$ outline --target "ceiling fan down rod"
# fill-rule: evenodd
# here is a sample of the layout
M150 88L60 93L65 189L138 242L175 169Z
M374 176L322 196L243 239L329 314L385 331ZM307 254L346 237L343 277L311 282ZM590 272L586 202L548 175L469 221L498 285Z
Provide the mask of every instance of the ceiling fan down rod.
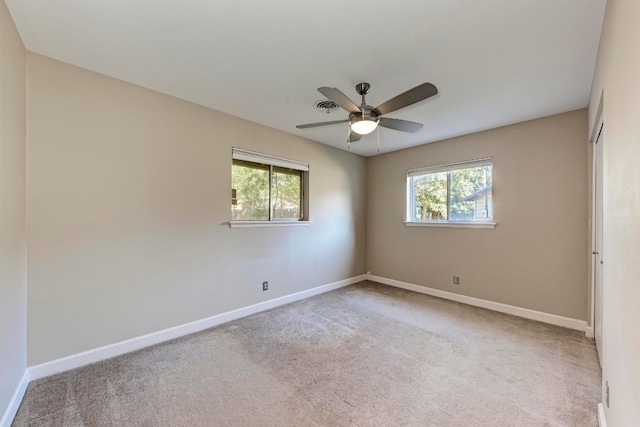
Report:
M356 92L362 96L362 102L361 107L366 105L365 95L367 94L370 88L370 84L365 82L363 82L356 85ZM364 109L360 108L363 112L364 114Z

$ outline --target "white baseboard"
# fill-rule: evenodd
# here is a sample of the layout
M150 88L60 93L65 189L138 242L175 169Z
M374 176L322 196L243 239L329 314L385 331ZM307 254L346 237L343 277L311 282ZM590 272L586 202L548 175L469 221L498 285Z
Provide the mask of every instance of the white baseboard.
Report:
M607 424L604 411L603 405L602 403L598 403L597 408L598 406L598 421L599 427L607 427Z
M367 275L360 275L325 285L259 303L167 329L108 345L33 366L28 368L31 380L35 380L117 356L197 332L237 319L320 294L366 280Z
M585 332L587 325L586 321L564 317L510 305L490 301L444 291L404 282L368 274L367 279L376 282L433 296L458 302L495 311L529 319Z
M585 334L587 338L591 338L591 339L595 338L594 328L591 326L586 326L585 329Z
M26 369L7 407L2 415L2 418L0 418L0 427L10 427L13 421L21 403L26 391L28 385L30 380L29 371Z

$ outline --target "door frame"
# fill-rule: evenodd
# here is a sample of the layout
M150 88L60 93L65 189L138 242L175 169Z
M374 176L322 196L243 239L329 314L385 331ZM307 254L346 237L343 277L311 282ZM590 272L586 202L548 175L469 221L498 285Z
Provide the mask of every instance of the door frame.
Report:
M587 335L591 338L595 338L596 286L597 257L594 253L597 249L597 241L596 237L597 233L596 227L597 209L597 200L603 201L601 193L598 199L596 198L597 178L597 152L599 139L603 137L604 119L600 109L596 122L591 140L591 161L590 170L591 180L590 184L591 214L590 228L591 228L589 259L590 297L589 318L590 316L590 329ZM602 355L599 354L600 361Z

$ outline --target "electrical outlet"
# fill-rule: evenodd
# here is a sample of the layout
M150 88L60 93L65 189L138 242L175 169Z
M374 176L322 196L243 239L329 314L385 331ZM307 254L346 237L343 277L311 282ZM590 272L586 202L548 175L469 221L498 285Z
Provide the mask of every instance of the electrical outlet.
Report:
M367 275L371 275L371 273L368 269L366 272Z
M263 291L267 291L268 289L268 281L264 281L266 282L263 282L262 287L263 285Z
M453 283L454 285L458 285L460 284L460 280L459 276L453 276Z
M609 388L608 379L606 382L606 387L605 391L606 395L606 403L608 409L609 407L609 396L610 398Z

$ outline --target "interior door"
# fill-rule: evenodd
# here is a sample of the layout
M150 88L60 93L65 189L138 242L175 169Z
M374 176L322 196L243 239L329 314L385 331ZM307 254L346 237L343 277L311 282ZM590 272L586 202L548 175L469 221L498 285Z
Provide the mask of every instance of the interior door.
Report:
M593 253L594 277L594 330L596 345L600 363L602 367L602 312L603 290L603 276L602 274L604 265L603 256L603 168L603 131L601 126L599 134L594 145L594 193L593 197L594 203L594 249Z

